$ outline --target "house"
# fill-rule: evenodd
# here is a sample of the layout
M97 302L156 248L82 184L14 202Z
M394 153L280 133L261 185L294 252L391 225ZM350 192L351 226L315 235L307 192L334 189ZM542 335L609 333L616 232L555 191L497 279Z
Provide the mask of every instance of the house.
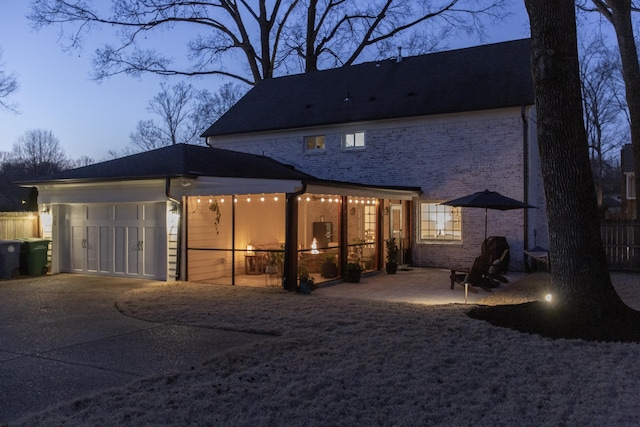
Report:
M540 209L490 213L489 235L506 236L511 249L511 269L524 269L524 250L534 246L548 247L544 197L537 145L533 86L530 68L529 39L508 42L405 58L395 58L335 69L273 79L261 82L202 134L211 147L266 155L320 178L388 186L417 186L422 194L410 201L391 200L384 208L385 221L384 238L395 237L401 244L404 263L424 267L469 267L479 252L484 236L485 210L447 207L439 203L487 188L533 205Z
M23 185L36 186L47 235L51 238L52 272L78 272L171 280L175 278L219 283L281 285L295 290L299 271L307 271L318 280L331 280L344 275L347 264L355 263L372 272L384 266L384 241L393 236L400 245L400 264L428 267L469 268L484 241L485 210L444 206L441 202L487 188L543 209L489 212L488 235L505 236L511 248L511 269L524 270L524 249L547 244L543 191L538 157L528 39L371 63L273 79L259 83L203 134L209 147L177 145L59 173ZM326 274L322 265L331 260L338 265L337 273Z

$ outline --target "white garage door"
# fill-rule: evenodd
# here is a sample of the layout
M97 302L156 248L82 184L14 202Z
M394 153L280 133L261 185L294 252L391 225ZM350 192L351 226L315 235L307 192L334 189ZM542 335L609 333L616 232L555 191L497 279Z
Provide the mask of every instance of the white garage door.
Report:
M149 203L147 204L116 204L66 205L61 207L61 218L63 222L61 229L61 271L68 272L92 273L166 280L167 270L166 219L166 203Z

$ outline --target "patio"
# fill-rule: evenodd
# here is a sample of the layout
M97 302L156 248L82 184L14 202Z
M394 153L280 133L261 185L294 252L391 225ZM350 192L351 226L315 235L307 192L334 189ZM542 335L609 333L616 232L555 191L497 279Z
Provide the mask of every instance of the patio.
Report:
M393 302L404 302L430 305L451 304L465 304L465 289L457 284L454 290L450 289L450 270L446 269L426 268L411 268L400 270L394 275L390 275L383 272L363 276L360 283L343 282L319 287L316 291L319 295L335 297L357 298ZM468 292L467 304L475 304L492 293L479 289L477 293ZM506 275L509 280L509 284L502 284L497 290L507 287L525 273L511 272Z
M418 268L410 267L406 269L401 269L394 275L387 274L383 271L363 275L359 283L336 281L319 285L314 293L324 296L373 300L393 302L404 302L430 305L453 304L465 304L464 288L458 285L451 291L450 286L450 270L434 268ZM467 304L475 304L496 292L508 287L525 274L521 272L509 272L506 276L510 283L502 285L491 293L478 288L478 293L468 292ZM279 287L278 283L268 279L268 275L244 275L239 277L237 286L260 287Z

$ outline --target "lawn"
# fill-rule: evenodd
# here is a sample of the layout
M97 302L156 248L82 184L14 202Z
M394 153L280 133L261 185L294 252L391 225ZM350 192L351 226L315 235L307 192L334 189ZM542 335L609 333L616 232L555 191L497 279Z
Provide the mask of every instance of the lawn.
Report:
M554 340L495 326L467 317L468 305L431 306L327 297L320 291L308 296L288 293L277 289L212 286L193 283L174 283L131 291L116 302L123 314L152 321L269 334L275 339L230 350L189 371L143 379L122 387L72 401L21 421L25 425L124 425L301 426L525 425L636 425L640 423L637 401L640 390L640 374L636 366L640 357L640 344L588 342L581 340ZM532 301L550 282L544 273L526 276L502 291L489 293L483 304L498 304ZM640 308L637 275L613 274L613 279L622 298L634 308Z

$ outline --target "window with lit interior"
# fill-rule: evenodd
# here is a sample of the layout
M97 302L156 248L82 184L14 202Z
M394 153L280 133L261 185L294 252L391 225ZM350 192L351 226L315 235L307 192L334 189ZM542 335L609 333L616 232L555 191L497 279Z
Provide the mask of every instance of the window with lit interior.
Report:
M314 136L305 136L305 151L309 152L320 151L325 149L325 137L322 135L318 135Z
M420 239L424 241L461 241L461 208L443 205L431 202L420 203Z
M343 148L346 149L357 149L365 147L365 132L357 132L353 133L347 133L344 135Z

